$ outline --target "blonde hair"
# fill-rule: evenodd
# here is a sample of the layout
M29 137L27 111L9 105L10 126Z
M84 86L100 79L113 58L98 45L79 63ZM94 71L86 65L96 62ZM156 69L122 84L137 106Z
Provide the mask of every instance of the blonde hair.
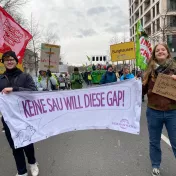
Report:
M156 48L160 45L164 46L166 49L168 53L168 55L167 59L171 58L171 54L168 47L165 43L160 43L156 45L153 49L151 57L148 63L147 69L144 74L143 83L143 85L146 85L148 83L150 75L152 79L152 81L155 81L156 79L155 71L157 62L157 58L156 60L155 54Z

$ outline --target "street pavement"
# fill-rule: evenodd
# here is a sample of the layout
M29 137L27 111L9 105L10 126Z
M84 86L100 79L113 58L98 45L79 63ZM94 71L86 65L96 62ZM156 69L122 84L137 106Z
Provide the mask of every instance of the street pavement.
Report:
M37 143L35 145L37 162L39 162L40 172L40 176L151 176L151 168L149 156L148 137L147 125L145 115L146 105L145 101L142 105L141 127L141 131L140 135L134 135L117 131L105 130L91 130L72 132L62 134ZM4 133L0 132L0 176L15 176L16 172L16 168L12 154L5 137ZM162 176L172 176L176 175L176 161L169 145L162 140L163 162L162 161L161 170ZM165 129L163 134L167 136Z

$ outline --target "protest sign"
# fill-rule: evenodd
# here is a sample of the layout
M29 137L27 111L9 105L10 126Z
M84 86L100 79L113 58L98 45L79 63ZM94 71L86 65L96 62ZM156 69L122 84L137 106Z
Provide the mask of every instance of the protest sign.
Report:
M111 61L114 62L119 61L130 60L135 59L135 47L134 42L124 42L126 43L121 43L113 45L110 46L111 56Z
M59 72L62 73L67 73L68 71L68 65L59 65Z
M171 99L173 100L176 100L176 81L174 80L173 79L170 75L162 74L160 73L158 76L153 89L152 92Z
M50 70L52 72L59 72L59 68L60 52L60 47L59 45L55 45L42 43L41 46L41 57L39 67L40 70L44 70L45 71Z
M122 82L87 89L83 89L71 91L43 92L16 92L6 95L0 95L0 111L1 111L5 121L9 128L16 148L22 147L61 133L78 130L97 129L111 129L135 134L139 134L140 130L141 100L142 85L140 80L133 79Z

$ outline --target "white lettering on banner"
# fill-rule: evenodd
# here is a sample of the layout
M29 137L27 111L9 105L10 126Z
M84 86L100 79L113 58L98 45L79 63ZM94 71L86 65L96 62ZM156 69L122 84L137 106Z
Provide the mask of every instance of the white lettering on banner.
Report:
M61 133L75 130L98 129L109 129L127 132L134 134L139 134L140 129L139 125L141 110L141 93L142 88L141 81L133 79L126 81L109 85L86 89L77 90L71 91L45 92L41 93L37 92L18 92L7 95L0 95L0 111L2 112L4 119L10 130L16 148L22 147L27 145Z

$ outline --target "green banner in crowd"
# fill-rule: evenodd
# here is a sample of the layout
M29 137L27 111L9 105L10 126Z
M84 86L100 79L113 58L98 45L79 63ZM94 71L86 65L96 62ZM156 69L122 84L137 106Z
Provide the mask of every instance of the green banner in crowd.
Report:
M95 84L99 84L102 76L106 71L107 70L96 70L92 72L92 83Z

